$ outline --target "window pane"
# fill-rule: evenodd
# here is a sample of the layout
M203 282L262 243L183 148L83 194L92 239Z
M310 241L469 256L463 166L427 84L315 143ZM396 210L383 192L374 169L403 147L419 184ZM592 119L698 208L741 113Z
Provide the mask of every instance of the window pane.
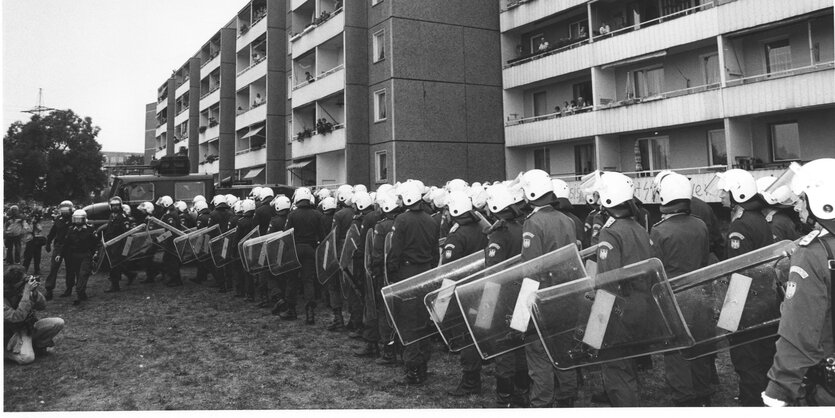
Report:
M710 161L710 165L727 165L727 155L724 130L709 131Z
M204 182L175 182L175 187L174 200L192 200L195 196L204 194Z
M548 113L547 106L547 96L545 92L540 92L533 95L534 112L534 116L539 116L544 115Z
M387 179L387 155L384 151L383 153L377 153L377 180L379 181Z
M377 120L382 120L386 119L386 92L381 92L377 94Z
M771 133L772 137L772 149L775 161L792 160L800 159L799 131L797 123L789 123L787 124L772 125Z
M705 84L716 84L720 82L720 76L718 54L714 54L704 58L703 66L704 64Z
M124 190L127 190L127 193L123 193L123 197L127 194L127 200L132 201L154 201L154 184L149 182L147 183L137 183L126 185Z
M663 68L654 69L645 71L646 85L646 92L645 96L651 96L659 94L663 92L664 78Z
M767 72L770 73L788 70L791 68L791 53L788 39L767 44L766 47L766 54Z
M652 157L650 170L661 170L669 168L667 160L668 160L668 141L660 139L653 139L651 145L652 143L652 152L651 150Z
M549 173L550 173L550 153L548 148L534 150L534 169L540 169Z

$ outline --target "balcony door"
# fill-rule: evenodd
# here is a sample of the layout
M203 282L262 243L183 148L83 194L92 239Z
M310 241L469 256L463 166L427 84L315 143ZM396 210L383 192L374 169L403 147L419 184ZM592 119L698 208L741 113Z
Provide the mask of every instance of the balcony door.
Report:
M540 92L533 93L533 106L534 116L540 116L548 114L547 101L547 95L545 91Z
M635 141L635 171L659 171L669 168L668 158L669 154L669 138L665 136L663 137L642 138Z

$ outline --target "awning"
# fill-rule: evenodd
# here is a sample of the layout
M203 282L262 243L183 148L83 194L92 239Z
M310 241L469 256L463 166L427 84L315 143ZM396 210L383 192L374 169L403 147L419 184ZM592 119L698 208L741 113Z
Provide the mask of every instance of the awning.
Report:
M244 179L250 179L254 178L260 174L264 169L265 168L261 167L259 168L251 169L244 177Z
M308 160L304 161L293 163L287 166L287 169L293 169L302 168L306 166L312 162L314 160Z
M244 139L253 136L257 134L265 128L262 127L260 127L256 129L250 129L250 131L242 136L241 139Z
M610 63L602 66L601 69L606 70L612 68L621 66L640 62L651 59L663 57L668 53L664 50L653 53L646 54Z

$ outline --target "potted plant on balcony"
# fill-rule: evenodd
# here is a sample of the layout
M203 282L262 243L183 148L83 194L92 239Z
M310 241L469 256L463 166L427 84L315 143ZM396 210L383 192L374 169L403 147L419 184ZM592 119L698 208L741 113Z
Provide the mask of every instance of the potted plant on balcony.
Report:
M218 121L214 118L209 118L209 128L214 127L218 125Z
M327 121L325 118L320 118L322 119L317 120L316 126L316 130L318 134L327 134L332 132L333 130L333 125L332 123Z
M212 163L218 159L218 156L214 154L210 154L206 156L206 160L204 160L208 163Z
M199 132L200 134L204 134L207 129L207 126L203 125L199 127Z
M313 129L311 128L304 127L304 129L298 133L296 137L299 142L304 142L302 141L306 138L311 138L313 134Z

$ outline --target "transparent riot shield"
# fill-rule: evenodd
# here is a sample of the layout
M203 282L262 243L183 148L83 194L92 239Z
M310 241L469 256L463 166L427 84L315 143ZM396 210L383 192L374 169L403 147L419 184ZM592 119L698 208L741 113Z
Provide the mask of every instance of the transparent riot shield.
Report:
M391 250L393 236L393 232L387 232L384 242L384 266L383 270L384 274L384 281L386 285L389 285L390 283L388 276L388 256Z
M440 289L428 293L424 299L424 304L434 324L450 351L457 352L473 345L473 341L468 330L464 319L458 306L457 300L454 292L456 287L464 284L469 283L516 265L521 262L521 255L517 255L500 263L480 271L456 282L448 281L443 282Z
M91 273L96 274L104 268L110 265L106 261L107 257L105 253L105 242L102 236L93 255L91 262Z
M144 255L152 244L152 237L144 224L131 229L116 237L109 240L104 243L104 254L112 268L132 259ZM164 231L160 230L156 230L155 236L159 235Z
M536 340L535 330L529 325L530 319L529 303L534 291L583 278L587 275L576 245L571 244L536 258L480 279L455 287L455 294L459 307L471 336L482 358L489 359L521 347Z
M670 279L670 283L688 326L695 340L694 345L681 351L685 358L693 359L777 335L780 315L780 302L782 298L782 288L779 284L787 282L790 266L789 256L796 247L796 243L786 240Z
M210 240L210 252L213 262L217 268L223 267L239 259L237 241L236 237L237 233L237 228L232 228L227 231Z
M335 230L332 230L321 243L317 246L315 254L317 279L323 285L339 273L339 262L336 247L336 237Z
M252 247L264 242L257 238L261 238L259 227L256 226L239 240L238 245L238 253L244 270L251 273L249 263L252 259L250 258L251 254L248 254L247 251L255 251ZM255 254L256 258L259 254ZM265 268L267 268L265 263ZM258 250L260 250L259 246Z
M168 253L179 257L173 242L174 238L183 236L185 233L172 226L153 217L149 217L146 226L148 232L153 235L152 244L162 250ZM161 231L156 233L153 231Z
M212 239L220 235L220 230L219 225L213 225L213 226L201 229L189 234L189 240L197 260L201 262L209 260L211 258L210 249L210 244Z
M365 315L370 319L377 319L376 299L374 289L374 284L371 265L371 257L373 246L373 231L369 231L366 235L364 247L364 258L363 262L365 273L364 286L365 284L364 303Z
M359 229L356 224L352 224L347 233L346 237L340 257L340 268L342 271L340 278L340 282L343 296L347 299L350 292L354 292L358 297L361 293L359 287L363 285L357 280L360 275L354 271L353 255L362 243Z
M296 250L294 235L294 229L290 229L279 233L270 234L275 236L265 242L265 247L268 255L267 259L269 266L269 272L273 275L278 275L300 268L301 266Z
M175 248L182 264L187 264L196 261L197 258L189 240L189 234L187 233L184 235L180 236L173 239L174 248Z
M653 258L600 274L593 278L586 277L536 292L530 309L537 332L550 359L556 368L563 370L680 349L692 345L694 341L685 323L667 279L661 260Z
M485 264L483 251L480 251L436 268L384 287L381 291L387 314L403 345L408 345L434 335L437 330L429 324L431 320L427 311L423 305L425 296L429 293L442 287L444 283L454 283L483 269Z

